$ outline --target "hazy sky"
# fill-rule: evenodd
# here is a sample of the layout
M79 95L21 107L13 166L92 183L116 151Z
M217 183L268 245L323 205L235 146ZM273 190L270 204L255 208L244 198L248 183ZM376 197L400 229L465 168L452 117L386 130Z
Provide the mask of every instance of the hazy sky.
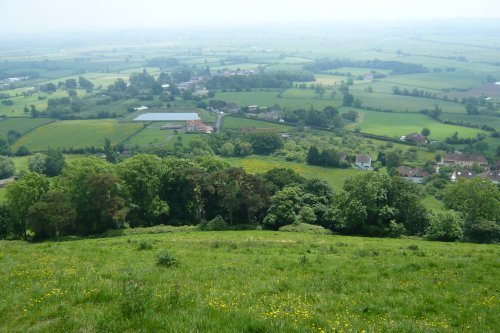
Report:
M249 26L265 23L275 23L309 21L366 20L387 20L431 19L438 18L500 18L500 0L316 0L198 0L86 0L82 1L68 0L0 0L0 34L53 31L90 30L163 27L176 26L224 26L237 24Z

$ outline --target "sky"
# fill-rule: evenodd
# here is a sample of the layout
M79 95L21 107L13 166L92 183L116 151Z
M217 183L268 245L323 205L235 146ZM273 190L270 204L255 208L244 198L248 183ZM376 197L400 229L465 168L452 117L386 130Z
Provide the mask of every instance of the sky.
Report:
M82 1L68 0L0 0L0 34L33 33L55 31L91 31L144 28L200 27L255 26L266 24L289 24L307 22L330 22L357 20L414 20L472 18L500 18L500 0L321 0L174 0L86 0Z

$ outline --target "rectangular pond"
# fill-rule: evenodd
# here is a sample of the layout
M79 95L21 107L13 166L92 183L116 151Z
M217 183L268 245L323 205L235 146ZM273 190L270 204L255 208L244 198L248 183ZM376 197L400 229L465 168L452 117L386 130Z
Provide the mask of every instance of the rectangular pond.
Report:
M136 121L179 121L198 120L200 119L197 113L144 113L146 114L142 114L134 119Z

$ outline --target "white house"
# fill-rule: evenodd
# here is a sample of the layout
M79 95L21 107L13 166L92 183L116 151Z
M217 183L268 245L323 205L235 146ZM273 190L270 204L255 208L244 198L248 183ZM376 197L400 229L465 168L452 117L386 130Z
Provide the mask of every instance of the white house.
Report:
M357 155L356 157L355 166L357 169L364 170L371 170L371 164L372 160L370 156L368 155Z

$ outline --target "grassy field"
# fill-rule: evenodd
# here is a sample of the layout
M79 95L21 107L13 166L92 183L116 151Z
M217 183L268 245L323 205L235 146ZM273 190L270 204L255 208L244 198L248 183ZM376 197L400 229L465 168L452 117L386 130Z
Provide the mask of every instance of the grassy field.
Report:
M43 111L47 109L48 103L48 98L56 98L67 97L68 95L67 91L63 90L59 90L55 92L50 94L40 93L35 93L30 96L21 96L10 98L14 104L11 106L7 106L0 103L0 115L5 115L9 117L31 117L31 113L29 111L28 113L24 112L24 107L27 106L29 110L31 105L34 105L38 111ZM87 95L84 90L78 89L77 92L80 97ZM42 96L46 98L41 100L37 96ZM11 94L10 90L6 90L5 93Z
M345 179L348 177L360 172L354 169L340 169L326 168L299 163L285 161L279 158L265 157L252 156L244 158L225 158L232 166L244 168L247 172L254 174L257 173L263 173L275 168L289 168L306 177L311 178L319 178L325 181L336 191L341 190Z
M6 136L10 130L14 130L22 134L23 134L39 126L55 121L55 119L49 118L7 118L0 121L0 136Z
M451 136L454 132L458 132L459 137L475 137L478 132L485 132L478 129L442 124L424 115L407 113L388 113L368 111L361 111L361 115L357 123L351 124L345 127L348 129L360 128L362 132L391 137L399 137L414 132L420 132L425 127L430 129L430 140L443 140L447 137Z
M173 130L162 130L158 128L144 128L139 132L132 136L131 138L124 142L126 146L127 145L140 145L138 146L160 145L164 142L166 144L169 136L173 134Z
M228 116L224 116L223 121L222 128L249 128L253 127L258 128L276 128L277 130L285 132L293 129L293 127L277 123L262 121L254 119L236 117Z
M308 109L312 106L318 109L322 109L326 106L338 106L342 103L339 97L331 99L326 92L323 99L312 97L312 95L308 97L293 96L293 91L299 90L301 89L293 89L289 97L278 97L279 91L260 91L238 92L217 92L214 98L238 104L241 107L252 105L266 106L270 107L277 103L282 107L286 107L295 109L304 108ZM304 94L312 94L312 90L305 90ZM285 96L288 90L286 90L284 96Z
M375 93L377 92L370 93L363 90L351 90L351 93L362 101L362 106L393 110L396 112L418 112L423 109L433 109L436 104L442 109L443 113L466 113L465 106L461 104L433 99L397 95L393 95L392 92L388 93Z
M142 124L134 123L119 123L113 119L104 119L102 120L82 120L60 121L39 127L23 136L13 145L14 150L23 145L27 146L31 151L42 151L47 149L47 147L58 148L74 148L95 146L96 147L103 147L105 137L110 138L112 143L116 144L121 142L137 131L142 128Z
M61 332L66 331L113 332L495 332L500 325L498 281L500 277L498 245L486 245L430 242L410 239L384 239L258 231L234 232L185 232L149 235L131 235L112 238L29 244L18 241L0 241L0 332ZM176 260L176 265L169 267L156 266L157 255L166 249Z

